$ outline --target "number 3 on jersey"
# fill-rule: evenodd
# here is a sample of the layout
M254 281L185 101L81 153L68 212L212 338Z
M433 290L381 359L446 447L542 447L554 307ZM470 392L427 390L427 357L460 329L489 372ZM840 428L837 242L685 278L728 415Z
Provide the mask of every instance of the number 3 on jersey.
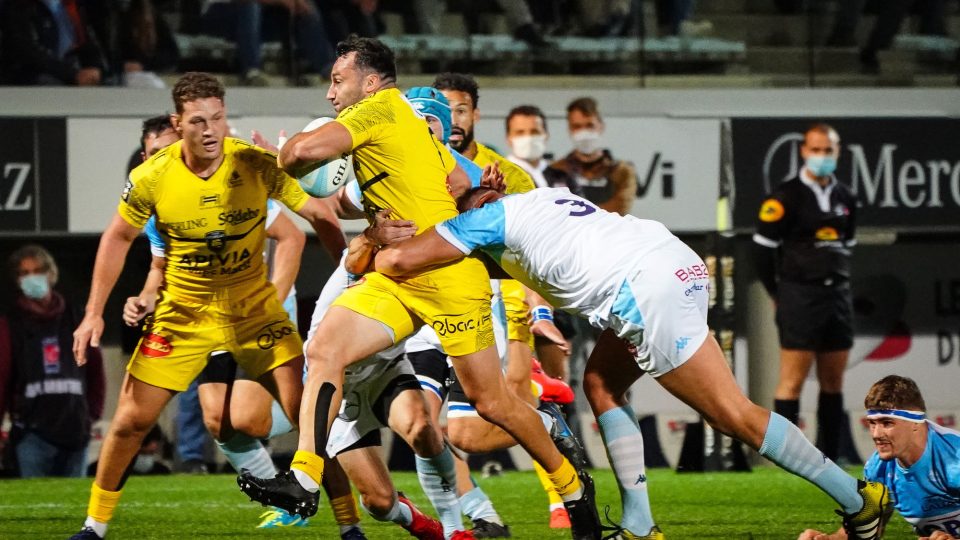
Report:
M593 213L598 209L583 200L573 199L557 199L554 204L563 205L568 205L572 207L570 211L569 215L573 217L582 217Z

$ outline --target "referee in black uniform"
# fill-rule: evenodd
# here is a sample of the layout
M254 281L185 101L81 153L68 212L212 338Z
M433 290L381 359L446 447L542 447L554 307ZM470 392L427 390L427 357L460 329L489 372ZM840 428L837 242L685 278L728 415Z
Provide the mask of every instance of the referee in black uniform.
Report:
M796 424L799 418L799 399L804 382L811 366L815 362L820 390L818 408L818 445L827 457L836 460L839 456L840 433L843 428L843 377L853 339L850 275L850 250L854 243L856 200L851 191L834 177L840 146L839 136L831 126L819 122L806 130L800 151L804 164L798 176L777 186L760 208L754 242L754 257L759 277L776 304L776 319L781 347L779 380L775 394L774 410Z

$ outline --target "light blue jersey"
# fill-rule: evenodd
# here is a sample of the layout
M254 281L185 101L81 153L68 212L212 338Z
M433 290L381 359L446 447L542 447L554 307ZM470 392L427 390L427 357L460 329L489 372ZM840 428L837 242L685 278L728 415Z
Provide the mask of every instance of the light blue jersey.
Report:
M960 537L960 432L927 421L928 435L926 447L920 459L909 468L902 468L895 459L881 460L876 451L864 465L864 476L867 480L883 482L890 490L896 510L912 525L919 536L928 536L935 531L944 531L955 537Z
M143 230L150 244L151 254L157 257L165 257L166 241L156 226L156 216L152 215L149 219ZM290 317L292 321L297 322L297 309L296 292L295 287L291 287L290 292L283 303L283 307ZM267 204L267 216L265 224L265 228L269 229L281 211L280 205L272 199L268 199Z

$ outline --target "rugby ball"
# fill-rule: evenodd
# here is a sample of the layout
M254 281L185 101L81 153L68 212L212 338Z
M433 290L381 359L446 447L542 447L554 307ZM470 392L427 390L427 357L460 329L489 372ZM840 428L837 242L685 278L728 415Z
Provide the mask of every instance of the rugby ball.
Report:
M327 197L336 193L338 189L353 179L355 179L352 154L346 153L338 157L329 159L319 163L316 168L297 178L300 185L308 195L319 198ZM310 122L302 131L307 132L315 130L327 123L333 121L333 118L321 117Z

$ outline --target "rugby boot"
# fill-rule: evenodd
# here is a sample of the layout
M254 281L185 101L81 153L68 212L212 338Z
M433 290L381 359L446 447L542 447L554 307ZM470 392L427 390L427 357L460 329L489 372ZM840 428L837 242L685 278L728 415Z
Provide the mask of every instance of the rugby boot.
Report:
M573 540L600 540L603 528L600 522L595 503L595 490L592 478L584 469L577 473L582 487L582 498L572 501L564 501L564 505L568 513L571 524L571 531Z
M665 540L665 536L657 526L654 526L647 535L641 536L635 534L621 527L616 527L614 532L610 535L604 537L604 540Z
M359 527L353 527L340 534L341 540L367 540L367 538L363 532Z
M442 524L437 520L430 517L421 512L414 504L401 493L398 493L399 502L408 506L412 513L412 520L410 524L401 526L405 529L413 536L421 540L445 540Z
M102 540L102 537L97 534L94 529L88 526L84 526L78 533L71 536L69 540Z
M893 508L889 492L885 485L879 482L866 482L858 479L858 490L864 501L864 505L861 510L853 514L844 514L841 510L836 511L842 518L844 528L850 540L877 540L881 538L887 522L893 512Z
M273 506L284 510L291 514L297 514L303 518L308 518L317 513L319 493L312 493L301 486L292 471L285 471L277 474L274 478L266 479L254 477L248 470L243 469L237 479L237 483L242 491L253 500L265 505Z
M473 521L473 527L472 531L474 538L510 538L511 534L508 526L499 524L480 518Z
M563 414L555 403L549 402L542 402L537 409L553 417L553 424L550 430L550 435L555 445L562 455L568 459L575 469L579 472L587 467L587 461L586 454L580 442L575 436L564 418Z
M571 528L571 524L569 516L565 508L556 508L550 513L549 527L555 529L567 529Z
M261 521L256 528L276 528L299 527L306 526L309 521L296 514L291 514L279 508L275 508L262 513L260 517Z

